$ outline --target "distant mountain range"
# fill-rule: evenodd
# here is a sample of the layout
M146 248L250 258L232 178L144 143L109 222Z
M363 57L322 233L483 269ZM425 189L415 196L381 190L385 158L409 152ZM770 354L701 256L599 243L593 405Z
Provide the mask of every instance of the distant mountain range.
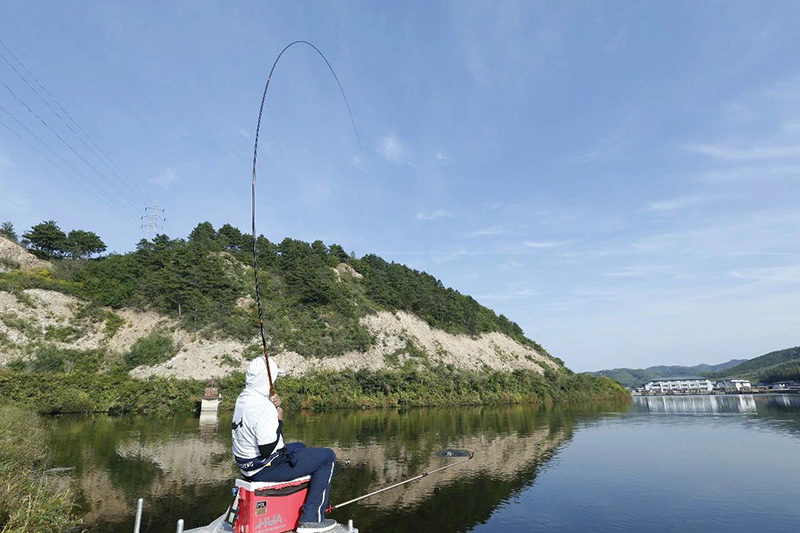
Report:
M640 386L655 378L684 376L705 375L711 373L718 373L749 361L745 359L734 359L723 363L714 365L702 364L694 366L667 366L663 365L659 366L654 366L642 369L619 368L608 370L602 370L591 374L597 376L605 376L615 380L627 387L635 387Z
M800 380L800 346L768 353L752 359L736 359L715 365L701 364L694 366L654 366L643 369L617 368L590 373L596 376L605 376L613 379L628 387L640 386L652 379L658 378L697 375L706 376L712 379L719 379L730 377L749 379L754 382L760 382L773 383L777 381L792 380Z

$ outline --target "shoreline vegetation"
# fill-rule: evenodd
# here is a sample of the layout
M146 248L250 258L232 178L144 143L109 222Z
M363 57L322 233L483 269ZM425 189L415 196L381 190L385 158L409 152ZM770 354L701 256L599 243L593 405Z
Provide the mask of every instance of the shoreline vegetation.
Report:
M338 245L287 239L275 244L260 235L255 242L263 281L264 319L270 352L288 351L319 359L319 370L283 378L277 387L287 407L309 410L348 408L513 404L551 405L558 403L630 398L626 389L611 379L572 372L504 315L496 313L430 275L370 254L358 258ZM49 268L14 268L0 274L0 291L12 293L21 310L38 306L25 290L45 289L73 296L80 301L72 319L52 325L13 309L0 315L5 330L15 334L0 335L0 346L12 354L0 369L0 403L14 402L42 413L152 413L197 410L206 382L162 377L139 379L131 376L132 369L163 364L176 355L181 347L173 334L176 327L209 340L252 342L259 323L252 284L252 237L227 224L216 230L208 221L198 224L185 240L161 235L137 243L135 251L92 258L103 251L101 241L93 248L72 243L70 235L84 235L77 230L62 231L54 221L44 221L23 235L27 250L48 262ZM354 351L363 353L375 346L378 337L365 326L363 318L381 312L409 312L438 331L475 338L496 332L539 354L543 375L530 368L531 357L519 369L499 371L485 364L482 370L469 370L452 363L440 363L410 340L386 357L383 370L325 370L324 359ZM155 329L121 347L109 348L125 321L116 310L150 311L175 323L171 330ZM245 381L241 373L233 372L217 380L225 409L230 409ZM260 346L252 344L221 361L231 369L260 352ZM28 256L13 232L7 234L9 250Z
M589 401L630 400L630 392L613 380L581 374L547 371L544 376L531 371L517 370L510 372L471 372L442 367L427 370L335 371L318 371L297 377L285 376L276 386L287 408L313 411L358 408L522 404L543 405L566 404ZM31 372L0 369L0 401L13 403L43 414L78 413L124 413L157 414L198 411L206 381L165 378L136 379L123 372L99 374L89 373ZM238 373L216 380L223 398L221 409L232 409L237 396L244 386L244 374Z
M39 418L33 411L13 406L0 406L0 533L16 533L46 531L69 531L80 524L73 494L70 488L70 478L51 475L46 470L48 451L43 444L46 440L46 434Z

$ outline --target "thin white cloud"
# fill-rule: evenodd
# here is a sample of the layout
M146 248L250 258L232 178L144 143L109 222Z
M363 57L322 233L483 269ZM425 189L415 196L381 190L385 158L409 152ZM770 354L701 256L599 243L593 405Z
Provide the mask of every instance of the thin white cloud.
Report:
M366 169L364 165L363 159L359 156L353 156L351 162L352 166L359 170L366 173Z
M446 153L440 150L434 153L434 157L439 163L443 165L447 165L451 161L451 157Z
M800 265L789 265L787 266L766 268L744 269L732 271L730 275L735 278L746 280L775 282L794 283L800 283Z
M165 187L166 187L178 181L179 181L179 177L173 168L168 168L156 176L148 179L149 182Z
M736 161L759 160L793 158L800 157L800 144L793 144L769 146L749 146L745 147L737 146L730 146L694 144L696 145L685 145L683 148L688 151L725 161Z
M454 216L452 212L447 210L442 209L438 209L430 213L418 213L413 217L417 220L434 220L444 218L451 218Z
M686 208L708 200L709 198L701 196L687 196L666 200L650 202L647 203L645 209L649 211L671 211Z
M606 273L606 276L618 278L648 278L658 274L663 276L664 272L670 269L670 267L658 265L641 265L639 266L631 266L623 267L613 271Z
M553 248L563 246L568 244L568 241L524 241L523 245L529 248L538 249L542 249Z
M800 170L800 112L798 112L800 77L760 87L722 103L720 115L720 133L717 137L694 141L679 146L683 151L703 156L708 167L699 173L700 178L717 181L747 181L795 178Z
M800 173L800 165L787 164L789 165L773 165L749 166L736 165L729 168L723 168L701 173L699 177L706 180L713 181L743 181L764 180L786 178L796 178Z
M488 227L479 229L468 234L467 236L472 237L476 237L493 236L508 233L508 231L500 227L496 226L491 226L493 227Z
M388 135L381 140L378 146L378 152L388 162L401 165L411 165L411 162L409 158L410 154L408 149L399 138L393 135Z
M459 248L454 250L446 252L439 252L431 254L431 258L433 262L438 264L468 257L495 256L504 256L508 255L508 251L502 250L474 249Z
M518 288L520 289L511 288L506 291L491 293L477 296L477 300L507 300L528 299L540 295L541 291L536 288Z

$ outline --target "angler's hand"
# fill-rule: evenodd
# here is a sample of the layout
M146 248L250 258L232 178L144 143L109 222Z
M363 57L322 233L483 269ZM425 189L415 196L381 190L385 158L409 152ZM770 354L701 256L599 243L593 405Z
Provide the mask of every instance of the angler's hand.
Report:
M274 394L274 395L270 397L270 400L275 406L277 410L278 418L279 420L283 420L283 410L281 406L282 404L280 397L276 394Z

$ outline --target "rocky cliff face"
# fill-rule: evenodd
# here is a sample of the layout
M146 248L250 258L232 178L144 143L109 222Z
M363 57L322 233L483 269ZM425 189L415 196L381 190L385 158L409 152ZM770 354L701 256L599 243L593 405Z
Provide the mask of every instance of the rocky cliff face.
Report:
M109 359L121 358L136 341L157 330L171 337L180 350L173 358L161 364L134 368L130 373L135 377L172 376L184 379L208 379L244 370L255 352L256 336L249 343L228 339L208 339L198 334L182 330L176 322L155 313L130 310L115 311L124 323L115 331L109 331L104 322L98 322L81 312L90 304L77 298L54 291L38 289L27 289L16 294L0 290L0 366L18 358L24 360L31 357L35 348L46 342L61 348L85 350L106 349ZM352 352L320 359L293 352L283 351L274 354L275 361L290 374L298 375L312 369L379 369L401 366L411 359L423 365L451 364L458 368L472 370L492 369L497 370L527 369L542 372L547 368L559 369L558 365L550 359L500 333L488 333L475 338L463 335L454 335L433 328L412 314L381 312L361 319L377 340L367 352Z
M49 262L41 260L37 258L15 243L3 236L0 236L0 272L7 272L19 268L25 269L38 268L48 268L51 266Z
M156 331L171 338L178 351L170 360L151 366L139 366L130 370L133 377L170 376L185 379L208 379L244 370L250 360L260 352L256 330L249 342L226 339L210 339L200 333L186 331L173 319L148 311L99 309L88 302L54 290L34 289L17 290L6 288L0 290L0 366L15 360L24 361L33 358L38 348L46 344L73 350L102 350L105 354L104 367L108 367L125 355L137 341ZM413 360L423 366L449 365L466 370L503 370L526 369L541 373L548 368L557 370L561 367L550 358L500 333L490 333L475 337L451 334L431 327L424 321L410 313L382 311L362 318L361 322L376 340L366 352L352 352L321 358L289 351L279 351L273 355L280 366L290 374L298 375L313 369L378 369L400 367ZM5 264L22 269L49 267L49 263L38 260L16 244L0 237L0 258L5 258ZM358 274L342 267L336 274L353 276Z

